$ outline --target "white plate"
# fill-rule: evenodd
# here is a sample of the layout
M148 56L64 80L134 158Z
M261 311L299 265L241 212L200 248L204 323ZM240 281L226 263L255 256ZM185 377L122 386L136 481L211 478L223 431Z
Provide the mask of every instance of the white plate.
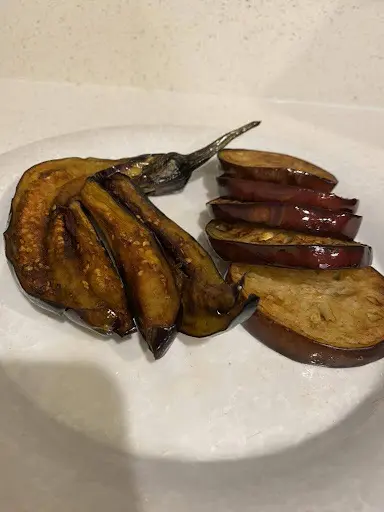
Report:
M46 315L32 306L22 295L12 277L2 250L0 275L1 297L0 339L1 455L0 504L16 511L163 511L246 510L289 511L374 510L382 493L377 484L383 471L379 417L383 366L381 362L352 370L334 370L296 364L263 346L240 327L205 342L179 336L166 357L155 363L145 354L136 336L122 344L103 340L68 323ZM0 157L0 211L4 230L12 195L22 171L38 161L72 155L116 157L151 151L177 150L184 153L208 142L224 130L137 126L78 133L29 145ZM279 137L261 126L232 145L279 150L296 154L338 172L340 195L359 195L362 213L370 217L362 226L360 239L374 245L377 264L384 253L382 240L377 240L382 178L366 169L364 176L340 146L314 149L310 136L287 132ZM162 210L200 240L206 220L205 202L216 195L216 162L211 162L195 174L183 193L155 199Z

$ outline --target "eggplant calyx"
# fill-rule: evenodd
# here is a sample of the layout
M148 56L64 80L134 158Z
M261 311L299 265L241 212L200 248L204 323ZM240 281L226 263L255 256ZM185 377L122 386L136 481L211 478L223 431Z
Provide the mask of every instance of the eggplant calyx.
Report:
M174 152L156 155L152 161L147 165L143 173L132 179L146 194L157 195L163 195L179 191L185 187L189 180L193 171L197 169L230 143L234 139L259 125L262 121L253 121L221 136L211 143L204 147L189 154L185 155ZM123 163L116 167L124 167Z

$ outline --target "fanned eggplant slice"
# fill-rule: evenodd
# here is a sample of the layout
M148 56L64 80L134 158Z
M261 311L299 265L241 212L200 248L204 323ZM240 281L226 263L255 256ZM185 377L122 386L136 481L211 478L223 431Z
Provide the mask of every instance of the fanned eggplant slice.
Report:
M335 176L327 171L307 161L289 155L271 152L263 151L240 149L224 149L219 152L218 157L223 170L228 174L238 178L278 183L288 185L293 185L305 188L326 192L330 192L338 182Z
M202 337L218 333L225 330L236 321L241 321L250 316L255 309L257 304L256 296L244 301L238 298L236 290L228 285L223 279L216 268L211 258L195 239L174 222L157 209L134 185L131 180L121 174L114 174L108 180L109 172L105 171L95 178L103 182L104 186L122 203L127 207L154 232L166 249L172 251L177 261L182 264L182 269L187 277L184 282L182 297L182 317L180 325L180 331L191 336Z
M357 234L363 218L346 211L335 211L319 208L304 207L291 204L266 202L242 202L225 198L218 198L207 203L216 218L227 221L245 221L258 224L262 224L271 227L275 227L286 230L291 230L323 236L332 236L338 238L353 240Z
M11 208L12 214L8 228L4 234L5 238L6 254L13 266L20 283L26 293L39 299L50 302L55 302L55 295L46 276L47 270L47 257L43 243L48 225L51 210L56 204L58 196L66 195L68 200L73 195L75 191L79 192L86 178L104 167L105 161L92 159L88 162L81 159L60 160L62 167L55 164L33 168L25 173L18 186Z
M139 221L114 200L111 195L92 179L88 179L81 193L81 201L90 213L104 236L123 277L134 311L137 326L157 360L163 356L176 336L176 322L180 307L180 299L173 275L161 249L150 231Z
M46 242L50 284L55 296L54 303L76 312L82 320L100 333L107 334L112 333L117 321L117 314L109 308L105 302L95 295L80 264L74 241L66 228L64 213L60 208L52 214L47 231Z
M331 193L327 193L299 187L275 183L247 180L235 178L228 175L223 175L217 178L218 183L222 189L220 194L241 201L261 202L279 202L293 204L301 206L318 207L333 210L343 210L355 212L358 206L358 199L347 199Z
M117 272L94 228L78 201L72 201L65 210L65 220L67 229L72 235L75 241L76 249L85 278L94 294L98 297L112 310L117 314L117 320L115 330L120 336L125 336L134 330L133 318L128 308L127 302L123 285Z
M226 261L243 263L318 269L332 269L369 266L372 261L372 251L371 247L356 242L299 233L294 231L286 231L278 229L268 228L240 222L230 223L218 220L211 220L206 227L206 232L212 247L219 256Z

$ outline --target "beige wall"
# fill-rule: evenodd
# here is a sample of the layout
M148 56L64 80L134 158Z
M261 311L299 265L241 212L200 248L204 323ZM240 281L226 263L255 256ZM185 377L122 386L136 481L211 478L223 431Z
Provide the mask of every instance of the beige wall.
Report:
M254 95L261 97L380 106L384 106L384 0L121 0L0 0L0 77L22 77L35 80L80 82L137 86L141 88Z

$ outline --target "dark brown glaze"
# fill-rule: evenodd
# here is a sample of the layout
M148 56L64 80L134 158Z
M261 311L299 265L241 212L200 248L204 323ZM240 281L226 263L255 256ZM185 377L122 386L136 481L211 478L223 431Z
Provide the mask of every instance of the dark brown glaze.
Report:
M319 208L303 207L285 203L244 202L223 198L211 200L208 204L213 214L216 218L228 221L241 220L254 223L261 223L267 226L280 228L286 230L294 230L302 232L353 240L357 234L361 224L362 217L345 211L335 211Z
M352 212L356 212L358 205L358 200L339 197L337 195L294 186L260 181L254 181L235 178L228 175L222 175L216 179L221 188L221 194L242 201L261 202L280 202L293 204L301 206L318 207L333 210L344 210Z
M243 324L246 330L264 344L284 356L301 363L324 366L335 368L355 367L364 365L380 359L384 356L384 341L371 347L356 349L338 348L316 342L276 322L257 310L253 316Z
M218 157L223 170L227 173L235 177L245 179L278 183L288 185L298 186L324 192L331 192L338 182L335 176L321 168L307 161L288 155L271 152L240 149L224 149L219 152Z
M237 288L231 287L227 284L219 272L210 256L194 238L159 210L127 177L120 174L114 174L109 178L109 171L104 171L96 177L119 202L124 205L152 231L168 252L172 253L171 261L174 260L184 275L180 277L182 281L181 306L182 313L179 317L178 327L180 332L195 337L202 337L214 335L229 328L251 316L256 308L258 299L252 295L246 300L239 300L240 296ZM179 290L181 284L178 279Z

